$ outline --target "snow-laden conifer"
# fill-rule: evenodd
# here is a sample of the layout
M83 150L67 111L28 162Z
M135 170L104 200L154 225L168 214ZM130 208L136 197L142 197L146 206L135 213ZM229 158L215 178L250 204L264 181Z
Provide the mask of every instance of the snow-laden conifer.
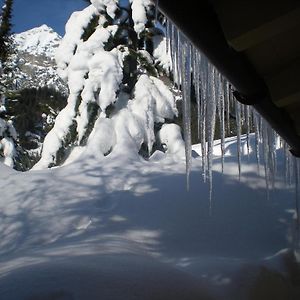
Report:
M170 123L177 114L175 99L166 80L170 67L170 61L166 51L166 41L163 31L155 26L155 8L149 1L131 0L128 7L121 7L117 0L92 0L91 5L81 11L73 13L66 25L66 33L56 55L59 75L68 83L69 93L68 104L57 116L54 127L45 138L41 159L33 168L38 169L46 168L60 164L65 160L72 149L78 146L82 148L81 155L92 155L98 157L103 157L115 151L137 154L142 153L146 156L150 155L159 139L158 131L166 120ZM169 126L165 124L163 138L166 139ZM170 128L170 135L175 131L174 126Z

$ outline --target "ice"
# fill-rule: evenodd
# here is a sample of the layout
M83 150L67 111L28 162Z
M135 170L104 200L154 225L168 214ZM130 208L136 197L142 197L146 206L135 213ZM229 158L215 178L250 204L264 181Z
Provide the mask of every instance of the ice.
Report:
M250 122L250 108L249 106L245 106L245 111L246 127L247 143L247 154L249 158L250 147L249 140L250 128L251 130L250 125L251 127Z
M264 161L263 159L264 165L265 176L266 188L267 196L269 199L270 185L270 179L271 181L270 174L270 167L269 162L270 164L270 160L269 153L270 155L268 136L268 129L264 122L263 121L262 132L262 141L263 147Z
M155 0L155 20L156 24L158 20L159 6L159 0Z
M191 101L190 97L191 93L191 48L189 44L185 43L184 42L182 50L180 53L181 55L180 59L182 68L181 67L182 72L181 76L183 93L183 123L184 135L185 145L186 163L187 185L187 189L189 189L189 179L191 167L191 104L190 106Z
M255 132L255 144L254 148L258 170L262 160L264 167L265 178L267 193L269 193L270 188L274 186L277 170L278 135L267 123L252 107L246 106L236 101L232 93L235 89L218 71L199 50L191 44L169 19L167 21L166 29L168 50L171 57L173 78L175 86L181 88L183 99L183 105L184 127L186 146L187 179L189 177L190 163L190 140L188 135L190 120L190 115L188 114L189 106L185 101L190 97L191 89L188 85L191 81L191 76L197 104L197 128L198 134L201 144L201 150L202 170L204 182L208 176L208 182L210 190L210 201L212 193L212 182L213 178L212 173L212 146L214 138L216 116L216 112L220 126L220 145L221 149L220 153L222 172L227 168L224 162L225 148L224 142L226 134L232 134L232 131L237 130L237 157L239 178L241 179L241 174L243 162L242 156L247 154L248 158L252 149L249 140L251 133ZM286 177L290 184L294 181L293 174L294 163L287 146L285 152ZM234 118L232 113L235 109L235 129L230 127L231 118ZM246 138L242 140L242 134L246 133Z
M286 142L283 143L284 156L284 160L285 176L285 183L291 185L291 173L290 162L291 158L289 152L288 146Z
M241 154L242 156L241 147L241 124L242 120L241 117L241 105L240 103L236 101L235 104L235 111L236 115L235 116L236 120L237 136L237 151L238 163L239 179L241 176Z
M300 202L299 186L300 172L300 159L295 157L294 158L294 165L295 185L295 210L296 228L296 232L295 234L296 236L294 241L295 245L294 245L297 250L299 250L300 248L300 206L299 208Z
M224 86L219 86L219 93L217 96L217 107L218 115L220 126L219 125L220 130L221 148L221 157L222 169L222 173L224 170L224 164L225 142L225 118L224 97L226 97L226 89L224 89Z
M230 88L230 86L229 82L225 81L226 96L225 97L225 106L226 122L226 126L227 134L230 134L230 111L231 105L230 107L232 95Z
M201 101L201 105L200 110L201 110L200 114L201 118L202 121L200 121L201 133L201 140L202 160L202 173L204 181L206 181L207 165L207 157L206 152L207 154L207 149L206 144L207 146L206 139L206 101Z
M195 48L192 48L192 67L193 79L193 83L195 91L196 100L197 104L197 133L198 139L200 139L201 133L201 125L200 127L201 121L201 97L200 92L201 94L200 87L200 71L198 65L199 67L200 61L199 62L200 58L198 51L195 51Z
M255 150L257 165L258 171L259 173L260 157L260 131L259 127L260 121L260 116L256 113L254 111L253 116L254 127L255 135Z
M210 98L207 104L207 143L208 144L207 149L208 172L209 186L209 194L210 212L212 209L212 202L213 180L212 174L213 160L213 146L215 130L216 114L216 104L217 88L219 88L214 85L215 81L215 80L218 75L215 68L212 67L211 70L210 76L212 76L210 84L212 85L211 88L211 93Z

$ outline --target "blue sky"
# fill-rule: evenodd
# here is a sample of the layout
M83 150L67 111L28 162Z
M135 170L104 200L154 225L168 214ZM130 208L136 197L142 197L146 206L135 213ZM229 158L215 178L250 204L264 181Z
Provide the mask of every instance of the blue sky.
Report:
M81 10L89 4L83 0L14 0L13 15L13 33L18 33L41 25L46 24L54 29L58 33L63 36L65 31L65 25L71 13L77 10ZM128 3L128 0L121 0L120 3L123 4ZM0 0L1 5L4 1Z
M61 35L65 34L64 33L64 28L65 24L69 17L71 13L77 10L81 10L89 4L82 0L14 0L13 15L13 25L14 23L13 32L18 33L41 25L46 24L51 27ZM0 1L3 3L3 0Z

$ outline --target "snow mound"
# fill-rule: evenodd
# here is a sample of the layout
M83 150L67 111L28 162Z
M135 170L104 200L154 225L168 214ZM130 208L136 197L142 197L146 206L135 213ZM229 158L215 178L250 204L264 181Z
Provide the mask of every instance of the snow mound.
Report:
M293 218L294 206L294 193L280 174L284 174L284 163L282 149L277 149L278 165L278 176L268 199L266 193L263 166L258 169L254 150L241 156L243 166L240 180L238 173L238 160L234 150L237 146L236 138L229 138L225 141L226 151L224 174L221 174L220 157L213 157L213 180L214 184L211 215L209 211L209 186L201 180L201 156L193 160L190 181L190 191L186 190L184 160L180 160L172 149L166 153L156 151L148 161L130 156L132 152L113 151L111 155L101 157L102 163L98 165L93 156L85 156L68 165L50 170L21 173L15 172L0 163L0 182L3 187L0 199L0 235L0 298L5 300L26 299L144 299L207 299L205 289L212 293L212 299L241 300L262 276L269 274L274 283L269 290L267 285L265 292L272 292L276 286L276 278L271 274L282 271L287 272L289 251L280 251L291 247L296 228ZM91 148L100 147L104 153L114 142L114 138L122 137L131 142L123 133L118 137L119 130L128 131L121 121L115 125L117 136L112 138L111 145L102 143L99 130ZM164 125L160 138L171 141L178 135L178 130L172 125ZM109 121L104 119L106 131L101 134L113 135ZM129 110L122 110L113 122L117 123L122 114L130 114ZM219 153L220 141L215 141L214 153ZM255 140L252 134L250 140L251 147L255 147ZM246 144L246 139L242 136L242 145ZM199 150L199 145L194 145L195 152ZM273 299L266 296L261 299Z

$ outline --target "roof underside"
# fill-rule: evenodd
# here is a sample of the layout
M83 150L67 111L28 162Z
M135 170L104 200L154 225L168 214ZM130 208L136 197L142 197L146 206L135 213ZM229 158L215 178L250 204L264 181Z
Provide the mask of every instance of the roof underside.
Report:
M198 48L206 54L211 61L237 89L241 96L237 100L253 105L265 118L270 124L287 142L291 147L295 155L300 155L300 18L300 2L296 0L274 1L248 0L244 1L236 0L202 0L198 2L199 8L195 8L195 2L191 0L185 0L184 5L172 1L160 0L159 5L162 10L191 40Z
M290 0L280 1L269 1L253 0L249 1L229 0L214 0L213 3L228 44L238 52L242 52L248 59L254 67L257 72L264 80L267 85L271 95L272 102L277 106L286 110L289 114L293 122L298 135L300 135L300 25L300 5L299 1Z

